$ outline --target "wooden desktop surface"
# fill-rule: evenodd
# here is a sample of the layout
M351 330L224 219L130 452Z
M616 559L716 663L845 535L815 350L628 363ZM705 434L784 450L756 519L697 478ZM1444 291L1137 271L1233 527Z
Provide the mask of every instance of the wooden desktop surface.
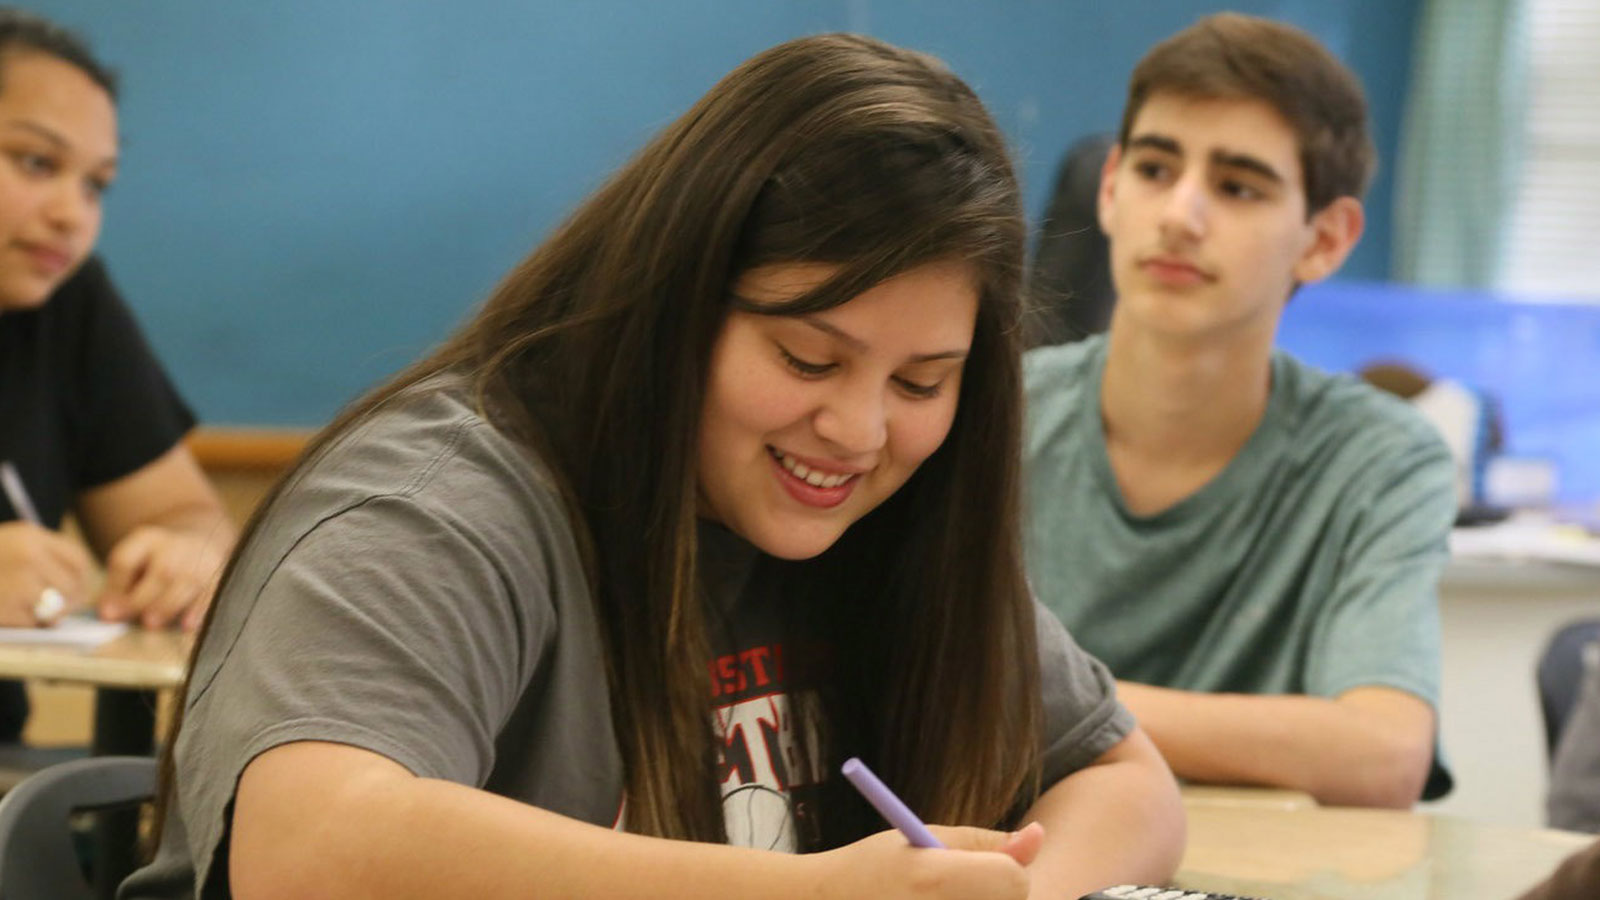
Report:
M162 690L177 687L183 679L192 637L173 631L132 630L93 649L0 643L0 678L39 679L98 687L149 690Z
M1594 836L1549 830L1496 826L1450 816L1418 812L1318 806L1302 795L1287 792L1189 787L1184 797L1189 819L1189 843L1175 884L1184 888L1282 900L1508 900L1547 876L1566 856L1593 841Z

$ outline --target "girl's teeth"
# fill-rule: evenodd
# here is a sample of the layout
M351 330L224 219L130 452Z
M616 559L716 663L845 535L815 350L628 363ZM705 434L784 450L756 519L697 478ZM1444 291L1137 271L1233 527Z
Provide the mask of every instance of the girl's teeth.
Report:
M775 453L785 469L798 478L815 487L829 488L838 486L849 480L851 476L843 475L826 475L819 471L812 470L787 455Z

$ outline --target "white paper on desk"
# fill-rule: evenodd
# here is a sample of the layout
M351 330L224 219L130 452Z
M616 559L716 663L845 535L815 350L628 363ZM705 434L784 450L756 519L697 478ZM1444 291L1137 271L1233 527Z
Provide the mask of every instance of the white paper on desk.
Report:
M1466 561L1491 559L1561 563L1581 566L1600 567L1600 541L1571 526L1559 526L1542 516L1514 516L1503 523L1454 529L1450 536L1450 548L1453 558Z
M130 625L125 622L106 622L82 616L67 616L51 627L26 628L0 627L0 644L77 647L87 649L97 647L125 633Z

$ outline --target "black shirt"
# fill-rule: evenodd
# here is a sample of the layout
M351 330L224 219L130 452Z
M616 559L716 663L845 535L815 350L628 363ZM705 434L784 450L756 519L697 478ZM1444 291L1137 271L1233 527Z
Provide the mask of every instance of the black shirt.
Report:
M13 464L41 521L47 528L57 528L80 492L135 472L170 450L194 424L194 417L165 375L98 259L91 258L38 309L0 312L0 460ZM0 741L17 741L29 708L20 683L0 681ZM0 491L0 523L23 517Z
M56 528L81 491L108 483L143 467L171 449L196 421L164 373L98 259L91 258L40 307L34 309L0 313L0 460L9 460L17 469L38 515L47 527ZM0 522L21 517L0 493Z

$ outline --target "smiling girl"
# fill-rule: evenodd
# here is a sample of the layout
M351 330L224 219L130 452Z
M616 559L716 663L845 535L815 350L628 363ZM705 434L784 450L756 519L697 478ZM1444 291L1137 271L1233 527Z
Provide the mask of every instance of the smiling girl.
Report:
M505 279L479 314L445 345L334 422L258 517L230 568L196 655L172 758L160 854L124 887L123 897L996 897L1071 896L1110 882L1167 877L1182 846L1181 814L1170 772L1113 696L1112 679L1032 603L1022 572L1018 537L1020 201L1000 135L970 89L933 59L858 36L794 40L747 61L655 139ZM952 850L912 850L836 777L840 760L859 755L930 822Z

